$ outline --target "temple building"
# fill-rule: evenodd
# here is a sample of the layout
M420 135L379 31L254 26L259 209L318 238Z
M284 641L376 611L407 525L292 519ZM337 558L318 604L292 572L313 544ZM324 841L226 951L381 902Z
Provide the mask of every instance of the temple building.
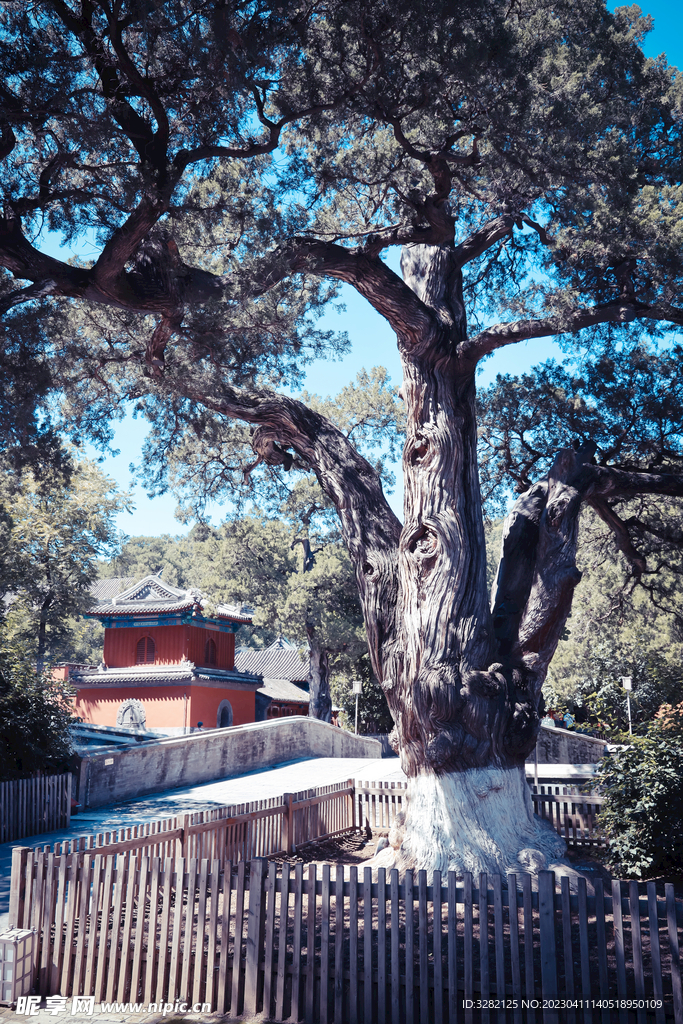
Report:
M235 669L235 632L242 623L251 623L251 616L236 606L219 606L205 615L200 591L179 589L154 576L148 576L118 594L104 597L88 611L88 617L100 620L105 628L103 662L99 667L67 665L62 672L76 691L74 711L84 722L109 726L125 726L171 734L185 734L199 727L212 728L244 724L256 721L255 693L264 684L261 675Z

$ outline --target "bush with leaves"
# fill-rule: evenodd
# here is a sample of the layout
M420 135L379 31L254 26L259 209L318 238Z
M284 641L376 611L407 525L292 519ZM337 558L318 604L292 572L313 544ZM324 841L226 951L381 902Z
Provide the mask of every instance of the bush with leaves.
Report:
M679 873L683 862L683 740L679 737L668 738L653 729L650 736L635 739L632 745L613 752L601 762L597 781L606 800L599 818L609 840L608 858L614 871L623 877L653 877L673 870Z
M72 748L70 726L73 720L70 689L47 675L38 676L25 651L9 647L6 642L0 642L0 780L5 781L30 775L37 771L56 772L68 770Z

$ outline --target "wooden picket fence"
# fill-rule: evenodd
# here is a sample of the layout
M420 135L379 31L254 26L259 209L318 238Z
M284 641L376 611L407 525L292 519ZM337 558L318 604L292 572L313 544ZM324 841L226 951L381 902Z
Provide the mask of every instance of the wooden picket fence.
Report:
M98 855L132 853L163 858L174 857L244 861L288 852L317 839L352 831L358 827L353 780L259 801L204 810L133 826L123 826L111 831L69 839L42 847L42 852L59 855L90 851Z
M579 786L549 785L531 786L531 794L535 812L549 821L570 846L605 847L606 840L597 823L597 816L604 800L596 793L584 793ZM384 830L389 829L397 813L404 809L407 789L407 783L401 781L383 782L367 782L357 781L355 788L357 809L356 818L360 823L367 822L372 829Z
M599 879L590 893L583 877L572 892L568 880L543 871L534 883L529 875L448 877L378 872L323 865L321 878L315 865L279 865L265 860L230 862L87 852L62 854L18 848L14 852L10 926L36 928L35 968L41 994L90 995L101 1001L172 1004L178 999L233 1016L264 1013L269 1019L343 1024L469 1024L490 1019L476 1008L475 1000L506 1000L506 1006L489 1015L491 1021L586 1024L611 1021L683 1024L679 931L683 925L683 901L676 899L672 885L614 882L606 893Z
M56 854L95 851L100 854L134 852L162 858L175 857L239 861L291 852L309 842L366 827L376 830L388 830L398 812L404 809L407 785L402 782L357 782L347 781L265 800L201 811L60 842L42 849ZM546 785L532 795L536 812L549 820L570 845L603 846L606 840L596 824L596 816L603 800L595 794L581 794L580 790Z
M32 777L0 782L0 843L13 841L26 837L69 827L71 818L72 774L68 773L56 775L46 775L39 772Z

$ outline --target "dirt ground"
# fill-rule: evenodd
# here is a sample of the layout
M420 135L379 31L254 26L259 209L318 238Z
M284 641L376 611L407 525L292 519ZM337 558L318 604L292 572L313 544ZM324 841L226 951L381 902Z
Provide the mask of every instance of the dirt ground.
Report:
M300 863L305 865L314 864L319 867L326 863L331 864L357 865L361 876L363 864L374 856L379 839L388 835L388 831L375 831L370 835L362 831L309 843L299 848L295 854L289 857L282 856L271 858L281 864L287 862L293 865ZM572 867L591 881L602 879L605 890L609 891L612 879L619 877L610 871L605 862L588 848L569 847L566 856ZM655 878L658 895L664 896L664 884L669 882L674 884L677 897L683 895L683 874L674 874ZM647 882L641 881L638 886L641 893L645 894Z

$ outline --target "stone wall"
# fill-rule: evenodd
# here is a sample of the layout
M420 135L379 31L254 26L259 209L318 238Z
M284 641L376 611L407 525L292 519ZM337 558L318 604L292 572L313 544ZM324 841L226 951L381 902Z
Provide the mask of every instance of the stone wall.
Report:
M78 801L81 807L97 807L169 789L192 786L307 757L381 758L383 749L379 741L353 734L314 719L296 716L224 729L216 729L117 749L95 752L82 758L78 782Z
M537 742L538 764L592 764L600 761L605 751L606 746L605 741L576 732L551 726L542 725L539 734ZM527 763L534 763L534 754L527 759Z

